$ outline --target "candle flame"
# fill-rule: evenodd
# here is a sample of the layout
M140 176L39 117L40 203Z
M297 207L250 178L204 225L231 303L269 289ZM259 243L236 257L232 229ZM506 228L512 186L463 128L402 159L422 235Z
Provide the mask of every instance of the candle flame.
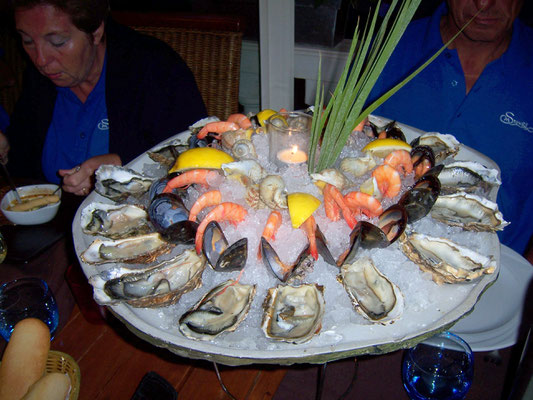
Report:
M297 152L298 152L298 147L297 145L293 145L292 150L291 148L291 153L294 154Z

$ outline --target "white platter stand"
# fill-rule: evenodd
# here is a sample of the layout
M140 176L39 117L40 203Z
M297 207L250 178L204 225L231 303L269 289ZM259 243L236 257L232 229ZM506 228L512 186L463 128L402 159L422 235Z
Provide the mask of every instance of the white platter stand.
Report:
M385 326L376 324L354 322L350 319L332 326L323 326L320 333L307 343L296 345L288 343L273 342L244 349L231 335L239 331L222 334L214 342L190 340L179 332L177 323L165 327L160 323L162 310L158 309L135 308L123 303L108 307L134 334L156 346L166 348L172 352L188 358L209 360L228 365L243 365L256 363L288 365L296 363L321 363L363 354L381 354L409 347L441 331L448 330L461 318L471 312L480 297L496 280L500 271L500 244L496 234L488 234L489 253L496 259L498 267L494 274L484 275L476 282L439 286L429 281L435 287L431 289L432 305L421 312L414 307L406 307L403 316L393 324ZM73 223L73 233L75 248L78 257L90 244L95 238L81 233L80 220L81 210L93 201L111 202L93 191L84 201L78 210ZM491 160L477 151L462 145L460 151L455 158L459 160L477 160L486 166L498 169L497 165ZM155 164L145 152L126 166L141 172L146 164ZM80 263L86 276L89 277L113 265L94 266L84 263L80 258ZM409 141L424 132L408 126L399 124ZM193 296L196 300L200 298L196 290L183 296L181 301L171 307L177 307L176 315L180 315L188 309L179 307L185 296ZM259 326L252 333L265 342L264 335ZM253 302L262 302L265 294L258 292ZM376 117L379 126L388 120ZM189 134L188 131L177 135L169 140ZM495 201L496 193L491 193L491 199ZM317 340L318 336L326 337L326 340ZM339 284L339 291L345 291ZM204 293L210 288L202 288Z

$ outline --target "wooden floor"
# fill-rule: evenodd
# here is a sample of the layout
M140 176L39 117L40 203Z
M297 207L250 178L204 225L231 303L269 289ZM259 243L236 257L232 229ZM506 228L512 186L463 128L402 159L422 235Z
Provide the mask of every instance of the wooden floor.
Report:
M71 355L78 362L81 372L80 400L114 399L112 400L130 399L143 376L150 371L155 371L172 384L178 393L179 399L229 399L219 383L212 363L187 359L175 355L167 350L157 348L136 337L126 327L110 315L107 323L95 324L87 322L76 304L68 322L51 343L51 349L61 351ZM219 365L222 380L230 392L238 399L271 399L287 370L276 366L227 367Z

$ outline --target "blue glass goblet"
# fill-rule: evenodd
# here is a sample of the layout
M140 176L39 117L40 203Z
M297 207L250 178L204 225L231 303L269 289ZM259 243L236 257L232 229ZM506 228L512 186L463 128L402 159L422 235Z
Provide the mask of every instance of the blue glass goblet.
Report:
M0 335L7 341L9 341L11 334L16 323L26 318L36 318L40 319L47 324L50 330L52 340L59 324L59 315L57 303L50 289L45 281L37 278L22 278L0 285Z
M443 332L409 349L404 352L402 367L402 377L404 386L410 398L414 400L455 400L464 399L471 385L473 377L473 353L468 344L461 338L449 332Z

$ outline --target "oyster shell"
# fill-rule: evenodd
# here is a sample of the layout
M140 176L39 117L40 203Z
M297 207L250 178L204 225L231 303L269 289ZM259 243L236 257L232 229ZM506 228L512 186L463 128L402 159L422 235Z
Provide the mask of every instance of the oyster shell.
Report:
M185 139L178 138L157 146L148 151L147 154L152 160L159 163L163 166L169 169L173 166L178 155L189 148L189 145Z
M343 173L333 168L328 169L323 169L320 173L316 173L310 174L310 176L314 182L322 181L330 184L336 187L340 190L342 190L350 186L350 181L345 177Z
M349 173L356 177L360 177L362 176L371 170L377 165L376 162L371 154L367 154L361 157L347 157L341 160L340 165L340 169L344 172Z
M140 197L148 191L152 183L153 179L145 176L125 167L110 165L102 165L96 170L95 175L96 179L95 188L96 192L105 197L117 202L122 201L131 196L136 198Z
M264 312L262 324L262 328L266 336L272 339L293 343L303 343L310 340L313 336L319 332L321 328L322 319L325 309L325 303L323 295L323 286L315 284L305 284L298 286L280 285L274 288L270 288L263 304Z
M83 233L91 235L98 235L113 239L118 239L145 233L150 231L150 227L148 224L148 213L143 209L134 205L115 205L97 202L90 204L81 211L81 228Z
M343 285L351 300L355 310L367 319L384 325L392 323L398 319L402 315L404 308L404 298L398 286L388 280L375 266L371 259L367 257L363 257L350 264L343 264L338 279Z
M99 239L94 240L91 244L80 256L83 262L90 264L114 263L118 262L133 263L145 263L152 262L160 255L170 251L172 246L168 243L164 241L159 233L151 233L144 235L136 236L128 238L116 240L107 240L103 241Z
M501 230L508 225L498 208L497 204L482 197L462 192L459 193L439 196L431 209L431 216L435 219L453 226L459 226L466 230L481 231L494 231Z
M206 265L206 260L202 255L198 256L195 251L189 249L175 257L151 267L133 270L129 268L123 267L89 277L89 283L93 286L95 300L100 304L106 305L124 302L134 307L164 307L176 303L182 295L201 286L201 277Z
M488 168L477 162L471 161L457 161L444 166L444 167L437 176L445 193L462 191L469 192L480 191L486 198L494 186L497 187L501 185L501 181L499 178L499 174L496 169Z
M242 284L231 279L217 286L210 291L190 310L184 314L179 321L179 329L183 335L192 339L207 340L211 340L223 332L234 331L246 316L249 310L256 291L256 285L252 285Z
M226 177L234 178L238 180L247 187L251 183L258 183L266 176L266 172L257 161L249 159L228 163L222 164L221 167Z
M488 257L453 242L447 239L434 237L419 233L413 233L408 235L403 235L400 239L400 246L405 255L418 265L421 270L431 273L434 281L439 284L469 281L479 278L482 274L492 274L496 269L497 265L495 260L492 256Z
M428 132L411 141L411 147L422 146L429 146L433 150L435 157L435 161L437 164L441 162L446 158L455 156L459 150L460 144L454 136L450 134L443 134L435 132Z

